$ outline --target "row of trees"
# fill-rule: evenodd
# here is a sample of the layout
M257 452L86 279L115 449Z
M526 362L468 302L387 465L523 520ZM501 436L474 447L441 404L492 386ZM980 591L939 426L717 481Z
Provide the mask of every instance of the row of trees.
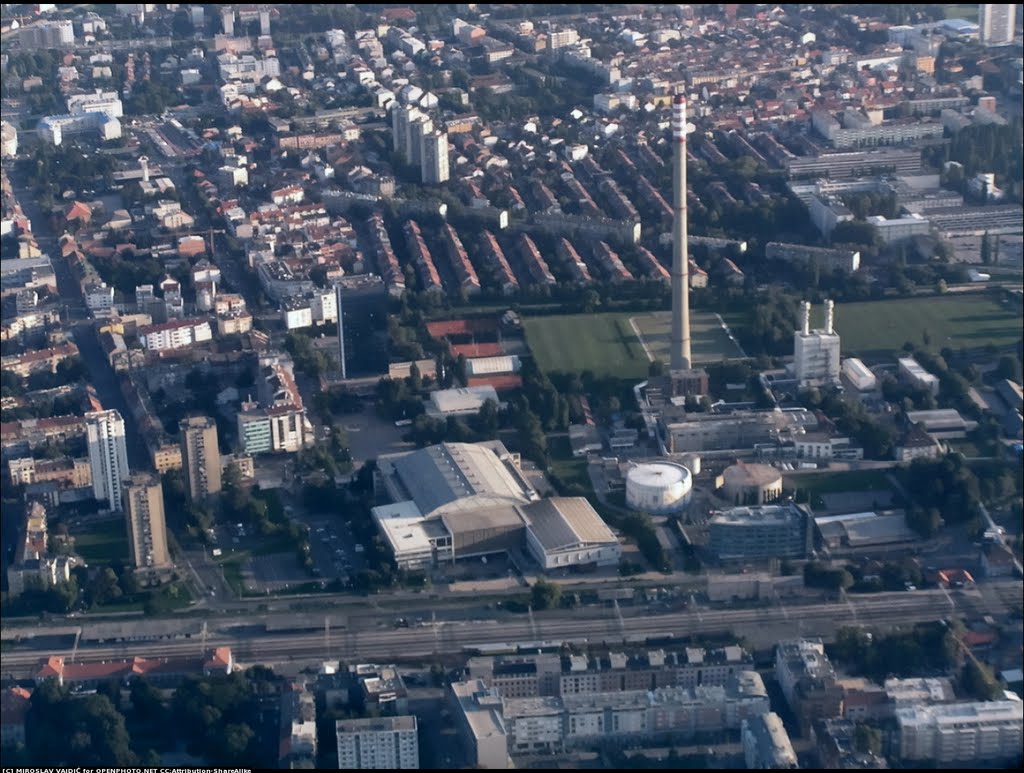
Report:
M891 676L907 677L919 675L923 672L945 672L959 663L959 634L963 629L957 621L918 624L908 631L896 631L886 634L872 633L859 628L844 627L837 631L835 643L828 647L830 656L842 662L852 671L879 681Z
M222 764L265 768L268 757L276 759L278 735L258 733L263 724L262 703L279 695L279 680L269 668L259 666L229 675L188 678L168 697L144 678L134 678L126 691L117 680L101 684L94 694L80 696L53 680L46 680L34 690L26 720L26 745L16 753L24 757L20 764L99 767L160 766L160 751L173 751L179 743L185 744L189 753Z

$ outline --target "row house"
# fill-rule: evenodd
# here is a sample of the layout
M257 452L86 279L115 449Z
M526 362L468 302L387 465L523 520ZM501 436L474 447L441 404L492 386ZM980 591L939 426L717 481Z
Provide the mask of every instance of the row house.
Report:
M192 318L171 321L139 328L138 333L139 342L149 351L161 351L186 347L212 340L212 331L208 320L204 319Z
M471 295L479 293L481 288L479 278L455 229L450 224L446 223L442 226L442 233L447 249L450 263L459 283L460 289Z
M489 231L484 231L481 237L481 248L484 264L490 272L495 282L499 285L503 293L507 295L515 293L519 288L519 283L509 264L504 252L493 233Z
M593 280L586 263L581 257L571 242L563 237L559 239L556 250L558 255L573 281L582 284L590 284Z
M555 279L533 240L527 234L520 234L518 243L519 251L530 277L535 284L555 284Z

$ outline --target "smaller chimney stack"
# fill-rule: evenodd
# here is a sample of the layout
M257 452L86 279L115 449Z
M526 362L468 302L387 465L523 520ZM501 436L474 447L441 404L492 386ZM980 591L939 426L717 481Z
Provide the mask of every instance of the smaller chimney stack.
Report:
M830 299L825 301L826 315L825 325L827 334L834 334L834 302Z
M141 170L142 176L141 178L144 183L149 183L148 157L143 155L139 159Z
M801 303L802 311L802 335L809 335L810 331L810 323L811 305L809 301L804 301Z

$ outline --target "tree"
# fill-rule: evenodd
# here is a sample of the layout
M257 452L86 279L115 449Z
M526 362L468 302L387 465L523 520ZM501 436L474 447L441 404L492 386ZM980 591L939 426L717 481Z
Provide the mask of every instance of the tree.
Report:
M540 577L531 588L531 604L534 609L541 610L557 607L561 596L561 590L559 586Z
M493 400L489 399L482 405L474 423L476 431L481 435L488 439L496 438L499 427L499 413L497 404Z
M880 755L882 746L882 735L880 730L863 723L857 723L854 735L854 746L858 752L865 754Z
M86 596L91 606L96 606L108 603L119 598L122 594L117 575L109 566L100 570L86 589Z
M223 749L226 759L233 761L242 758L255 734L250 726L244 723L226 725L223 732Z
M1011 355L1003 355L998 362L996 370L998 377L1021 383L1021 364L1015 356Z
M961 683L965 692L978 700L987 701L996 699L1001 693L1001 688L990 667L974 658L968 658L963 669Z

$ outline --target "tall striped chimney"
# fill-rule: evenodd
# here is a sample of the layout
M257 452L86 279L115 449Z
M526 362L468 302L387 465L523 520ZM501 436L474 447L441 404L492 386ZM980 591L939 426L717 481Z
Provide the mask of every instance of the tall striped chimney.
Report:
M688 247L686 149L687 115L685 95L678 94L673 97L671 124L673 147L673 255L671 275L672 301L671 370L683 370L692 368L689 309Z

